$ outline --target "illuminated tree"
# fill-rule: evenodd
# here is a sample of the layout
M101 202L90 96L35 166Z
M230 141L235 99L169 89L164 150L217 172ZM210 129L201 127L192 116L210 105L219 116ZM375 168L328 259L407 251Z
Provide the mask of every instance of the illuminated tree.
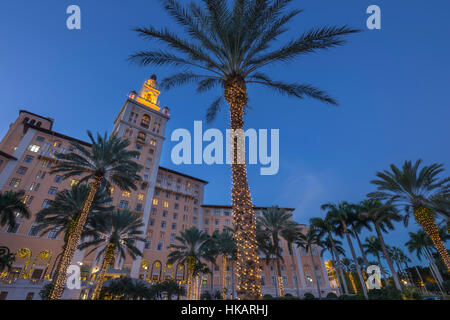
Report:
M228 104L230 113L230 127L234 130L242 130L244 126L244 115L248 108L247 85L252 84L259 84L283 94L301 99L309 97L334 105L336 101L326 93L308 84L290 83L273 80L269 74L264 73L264 67L284 62L290 62L303 55L344 44L343 36L358 32L348 27L323 27L304 32L286 44L271 50L278 38L288 30L287 24L303 10L285 10L292 0L244 0L234 1L232 8L224 0L203 0L201 5L192 2L186 7L176 0L161 1L165 10L183 29L187 34L180 36L165 27L158 29L152 26L148 27L135 28L139 35L148 40L157 40L168 46L169 50L158 49L138 52L132 55L130 59L143 65L166 66L180 67L184 70L162 80L161 87L167 89L189 83L198 83L197 92L204 92L217 87L221 88L222 93L211 105L207 111L207 120L212 121L223 104L223 97ZM232 180L232 201L236 244L237 248L236 274L238 279L238 296L243 299L261 299L259 260L257 254L255 218L247 177L243 139L236 137L231 140Z
M95 196L103 181L109 190L110 184L118 186L122 190L130 191L131 189L136 190L136 184L141 178L137 174L141 167L133 160L140 152L125 150L129 145L129 140L122 140L114 135L107 138L106 133L103 137L98 134L96 140L89 130L88 135L92 143L90 147L86 147L76 142L71 142L76 151L64 154L60 153L55 154L58 161L51 171L51 174L62 173L64 179L82 176L81 183L90 181L90 189L80 214L76 223L69 233L66 244L63 250L60 262L60 267L55 277L49 299L60 299L66 283L67 269L71 263L87 219Z
M205 270L203 260L210 262L214 262L214 256L210 247L210 237L205 233L193 227L179 233L181 235L174 237L181 244L173 244L169 246L170 252L168 256L168 263L173 264L177 262L180 264L187 265L188 287L187 290L187 299L191 301L193 294L193 279L195 274L202 271L201 269Z
M435 223L435 212L432 210L434 205L433 200L439 198L448 199L450 192L450 178L440 178L439 175L444 171L443 164L432 164L428 166L424 166L419 170L422 160L417 160L413 165L411 161L405 161L402 168L397 168L393 163L390 167L391 171L385 170L376 174L379 179L370 181L377 187L377 192L370 193L368 196L383 200L391 200L396 205L407 210L407 218L409 215L409 208L412 208L412 212L416 222L420 225L430 238L445 264L448 271L450 271L450 256L441 239L438 228ZM409 219L405 219L406 224Z
M135 245L137 241L146 242L145 238L141 237L143 233L142 229L143 223L141 218L132 212L124 210L113 210L115 211L98 213L92 216L90 223L86 225L86 231L82 236L83 241L85 238L90 239L82 242L79 246L80 250L93 247L87 254L87 256L93 252L98 250L97 261L103 256L100 269L96 278L97 283L90 299L97 299L99 298L107 268L114 264L116 259L125 259L127 253L133 260L142 255L142 253Z

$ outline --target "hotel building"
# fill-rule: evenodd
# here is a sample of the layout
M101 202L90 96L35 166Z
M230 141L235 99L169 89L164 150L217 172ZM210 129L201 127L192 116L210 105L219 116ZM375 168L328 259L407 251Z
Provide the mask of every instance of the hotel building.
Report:
M170 118L169 108L160 108L158 97L160 92L154 75L143 84L140 92L131 91L114 122L113 133L130 141L130 149L139 151L140 155L135 159L142 167L140 173L142 180L135 191L125 192L116 187L112 190L113 206L130 210L141 217L144 224L146 242L137 244L144 256L133 261L130 257L123 260L116 259L114 266L108 269L106 277L111 278L127 275L153 282L172 278L184 283L186 279L185 265L167 265L168 246L175 243L175 237L182 231L194 226L210 234L215 231L232 225L232 206L204 205L204 191L207 181L160 166L160 158L165 136L166 123ZM53 131L54 120L25 110L21 110L0 143L0 192L24 190L26 194L24 200L33 215L28 219L18 216L16 228L0 227L0 246L7 246L16 256L13 268L0 274L0 299L40 299L39 292L53 277L63 245L63 235L59 235L53 230L44 235L38 234L34 222L35 214L43 208L47 207L57 192L66 189L77 183L77 179L63 180L60 175L52 175L48 172L55 161L55 153L77 152L70 142L75 142L89 149L90 143ZM303 296L308 291L317 296L316 275L323 295L332 291L324 264L315 247L312 256L297 247L290 256L286 242L282 240L283 253L282 274L286 293ZM85 299L98 271L96 252L89 255L84 251L77 251L72 263L81 267L82 290L64 290L63 299ZM267 265L265 257L261 257L262 292L276 295L276 268L273 259ZM217 259L216 265L210 267L213 272L202 277L201 290L215 291L222 288L222 268L221 259ZM232 277L233 264L228 263L226 281L229 296L234 294L237 279ZM265 207L255 207L256 214L260 216ZM312 268L313 258L316 271ZM307 226L301 225L306 232Z

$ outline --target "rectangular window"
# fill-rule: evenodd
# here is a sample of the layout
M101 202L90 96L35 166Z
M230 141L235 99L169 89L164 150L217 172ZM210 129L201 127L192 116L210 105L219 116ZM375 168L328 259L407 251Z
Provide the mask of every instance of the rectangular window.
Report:
M142 204L138 203L136 206L136 211L141 212L142 210Z
M176 230L176 223L172 223L172 230Z
M18 174L22 175L26 174L26 173L28 169L27 167L21 166L20 166L16 172Z
M153 205L156 205L154 206L158 205L158 200L159 199L155 198L153 200Z
M17 233L18 229L19 229L20 225L19 223L15 223L15 225L8 225L8 227L6 231L8 233Z
M51 200L47 199L45 199L42 204L42 208L48 208L50 206Z
M138 200L143 201L144 199L144 194L140 193L138 196Z
M78 184L80 182L77 180L72 179L71 181L71 185L72 187Z
M34 198L33 196L29 196L26 201L26 204L29 205L31 204Z
M57 230L55 229L53 229L49 231L48 236L49 239L56 239L57 235Z
M154 219L150 219L149 221L149 225L152 226L154 225L154 221L156 221Z
M32 152L38 152L40 150L40 146L36 145L32 145L34 144L30 145L29 144L28 150Z
M162 217L167 217L168 211L164 210L163 209Z
M178 214L177 213L173 213L173 219L176 220L178 216Z
M123 191L122 194L122 196L126 197L130 197L130 192L127 191Z
M57 192L58 188L56 187L50 187L49 192L48 190L48 194L53 195L55 195Z
M40 183L37 183L34 189L35 192L39 191L40 185Z
M128 201L122 200L121 200L119 204L119 208L123 209L127 209L128 207Z
M151 164L152 162L152 158L147 158L146 161L147 164Z
M38 227L36 226L32 226L29 231L28 235L31 236L38 236Z
M14 188L18 188L20 184L21 180L22 179L14 178L10 181L10 182L9 186Z
M165 228L166 226L166 221L162 221L161 224L161 228Z
M39 142L41 142L45 141L45 138L41 136L37 136L36 140Z
M55 176L54 181L56 183L61 183L62 181L62 176L57 176L59 175Z
M164 203L164 207L167 208L169 207L169 204L166 200Z
M32 163L32 162L34 159L34 157L29 155L27 155L26 157L25 155L23 162L26 163Z
M209 224L209 219L205 219L205 220L204 224L207 225Z

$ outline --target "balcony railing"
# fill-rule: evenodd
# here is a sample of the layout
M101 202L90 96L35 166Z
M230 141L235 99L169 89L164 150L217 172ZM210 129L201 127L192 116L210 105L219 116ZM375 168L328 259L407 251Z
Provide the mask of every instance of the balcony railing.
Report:
M184 187L178 186L174 184L170 184L170 185L166 182L162 182L156 181L156 186L162 189L185 195L192 197L195 197L195 191L191 188Z

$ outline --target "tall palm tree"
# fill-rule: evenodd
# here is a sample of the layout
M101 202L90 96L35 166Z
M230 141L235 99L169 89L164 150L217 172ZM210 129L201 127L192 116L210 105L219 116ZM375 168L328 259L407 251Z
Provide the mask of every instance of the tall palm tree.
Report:
M414 253L415 251L417 257L419 261L422 261L422 257L426 257L425 258L429 264L429 268L432 275L435 279L438 284L440 285L442 281L442 276L439 271L434 261L432 250L434 248L433 243L424 230L418 230L416 233L412 232L408 233L410 238L405 244L405 245L410 253Z
M369 236L371 237L366 237L365 242L363 245L366 254L370 254L378 259L377 260L377 261L383 276L383 278L386 287L388 286L388 282L383 266L381 262L380 254L382 251L381 243L379 238L374 236Z
M351 226L352 234L357 241L362 256L364 267L368 269L369 263L362 245L362 243L359 237L359 233L364 229L372 231L370 224L366 217L360 214L362 207L358 204L352 204L351 206L353 210L349 210L348 224Z
M4 227L7 223L10 228L16 227L16 220L19 215L26 218L30 218L30 212L27 206L24 202L25 191L21 190L17 192L11 191L7 191L0 194L0 226Z
M344 201L337 204L331 203L322 204L321 209L323 210L327 210L327 215L329 215L330 221L332 221L335 227L334 229L336 234L341 237L345 235L348 244L355 264L357 273L360 281L363 293L366 299L368 299L367 289L365 283L364 279L362 275L361 268L359 263L354 249L353 244L349 236L350 232L347 227L347 223L349 216L353 209L352 205Z
M385 258L393 278L395 287L399 290L401 290L401 284L397 273L394 268L391 257L388 252L387 246L384 240L383 233L385 233L389 230L393 230L394 228L393 222L401 221L402 218L397 209L393 206L391 201L389 201L384 204L375 199L368 199L361 202L361 210L360 215L364 217L373 224L381 246L384 258Z
M281 256L281 238L286 230L291 229L296 229L296 224L292 220L292 214L276 206L267 209L262 212L262 216L258 217L257 222L262 232L271 240L273 248L275 249L275 260L277 268L278 282L278 291L279 296L285 296L281 286L282 280L280 259L277 257Z
M316 283L319 299L321 299L321 294L319 281L316 272L316 266L313 255L313 248L320 244L320 239L314 227L310 227L307 231L306 233L300 233L298 239L296 243L298 246L303 248L310 254L313 272Z
M142 38L163 42L170 50L153 50L137 52L129 58L143 65L184 67L182 71L164 79L160 85L166 89L189 83L198 83L197 92L204 92L217 87L221 88L222 94L212 103L207 112L207 120L213 120L223 102L223 96L228 104L231 116L230 127L234 130L241 130L245 127L243 117L248 108L247 85L252 84L259 84L286 95L298 98L310 97L331 104L338 103L326 93L308 84L288 83L271 79L270 75L263 73L264 67L283 62L289 62L302 55L324 49L344 44L343 37L357 31L346 26L340 27L323 27L305 32L283 46L271 49L277 39L288 30L287 24L303 10L284 10L292 0L244 0L234 1L231 10L226 0L202 0L203 6L192 2L186 7L176 0L163 1L165 11L182 27L186 34L181 36L165 28L160 29L150 26L135 29ZM255 217L247 179L243 139L233 138L233 149L230 159L232 163L232 199L237 250L237 258L238 294L244 298L261 298L260 278L256 245Z
M116 258L125 259L127 253L133 260L138 256L142 256L142 252L135 246L137 241L145 242L145 238L141 236L143 232L141 229L143 225L142 219L137 215L132 212L124 210L113 210L115 211L98 213L92 216L91 221L86 227L87 231L83 234L82 239L89 238L78 246L81 250L89 247L93 247L91 251L87 255L98 250L97 257L98 261L102 255L103 256L100 269L97 278L97 284L90 299L98 299L100 294L107 268L114 263Z
M67 275L67 269L72 261L75 252L88 216L95 195L100 187L101 183L105 183L108 190L111 183L123 190L130 191L131 189L136 190L136 184L141 178L137 174L141 167L133 160L139 153L136 151L130 151L126 149L130 143L127 139L123 140L114 135L107 138L106 134L102 137L99 133L95 139L89 130L88 135L92 143L89 149L76 142L71 142L76 151L64 154L60 153L54 154L58 160L56 165L51 169L51 174L62 173L64 179L76 176L83 176L79 183L90 181L90 190L76 223L69 234L60 261L60 267L54 280L51 292L49 297L51 300L60 299L64 289Z
M282 237L286 240L289 253L291 257L291 262L296 281L295 281L297 296L300 297L299 279L297 278L298 276L297 265L295 261L294 255L293 244L298 240L299 236L300 232L301 233L299 225L295 223L293 223L292 227L282 230L281 233Z
M64 242L66 243L71 232L77 223L77 219L83 208L85 200L90 191L89 187L85 184L76 184L71 189L61 191L57 193L54 200L50 201L49 206L39 211L36 215L35 221L38 232L43 235L52 230L56 231L56 236L64 232ZM112 199L109 193L102 187L95 195L88 215L87 223L89 223L91 216L96 213L110 211L111 207L106 206Z
M336 240L332 236L333 229L333 225L332 220L327 213L325 219L318 217L310 219L310 225L314 227L317 231L320 238L327 236L332 246L333 255L335 256L335 260L337 264L338 271L342 281L344 293L347 294L349 293L346 281L342 270L339 256L340 252L339 253L335 245ZM345 255L344 253L341 254Z
M232 258L235 254L235 241L233 236L231 232L226 229L221 232L217 231L213 233L211 238L213 245L218 253L222 256L222 296L223 300L226 300L227 294L226 280L227 270L227 261L228 257Z
M385 170L376 174L379 179L370 182L377 186L377 191L367 195L370 197L375 197L382 200L392 199L398 206L406 207L407 213L410 206L416 222L420 225L431 239L447 268L450 272L450 255L445 247L439 234L439 230L434 221L433 200L439 197L448 197L450 190L450 178L440 178L439 175L444 171L443 164L432 164L428 166L424 166L419 170L422 160L417 160L413 165L411 161L405 161L402 168L397 168L393 163L390 167L391 171Z
M339 262L340 261L336 259L335 251L338 255L339 254L345 255L345 251L343 247L341 246L342 242L338 240L332 240L328 237L324 239L326 240L321 240L319 244L318 244L322 249L320 254L323 258L324 253L327 251L331 254L332 258L331 262L334 270L337 266L338 270L342 270ZM340 291L343 294L348 294L348 291L343 291L342 288L343 288L342 281L345 281L343 274L341 279L340 280L340 275L336 273L337 274L336 278L338 282ZM345 286L346 288L346 283Z
M205 232L201 231L194 227L193 227L179 233L181 234L175 238L181 244L173 244L168 247L173 250L168 254L168 263L173 264L176 262L187 265L188 280L187 297L188 301L192 299L192 281L197 268L205 263L201 262L204 260L210 262L214 261L214 257L208 247L210 241L209 237Z

